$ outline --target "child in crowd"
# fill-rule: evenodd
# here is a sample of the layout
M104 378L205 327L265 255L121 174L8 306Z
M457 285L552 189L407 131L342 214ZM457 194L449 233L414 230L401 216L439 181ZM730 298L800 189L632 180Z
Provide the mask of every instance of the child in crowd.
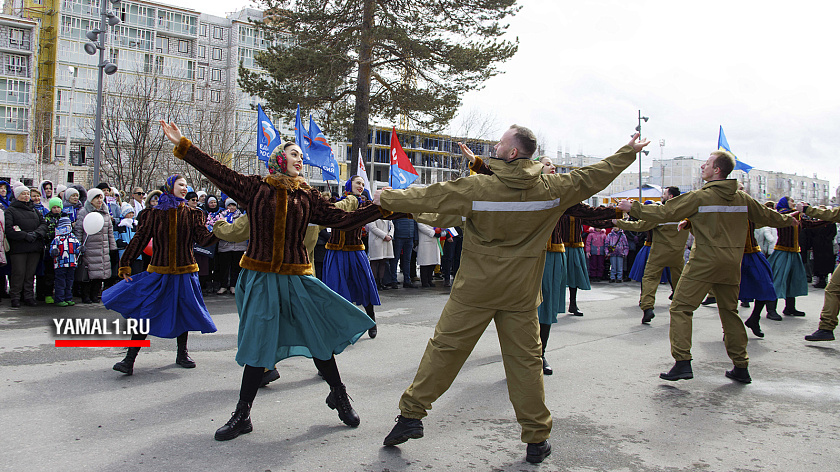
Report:
M122 258L125 249L136 233L137 222L136 221L134 208L131 204L123 203L120 210L121 220L115 229L114 234L119 253L119 257ZM143 264L142 257L139 257L130 263L131 275L135 275L143 270Z
M80 255L84 253L84 248L71 230L71 220L67 217L60 217L50 247L50 254L53 258L53 264L55 275L55 293L56 305L62 307L70 306L75 304L72 298L72 291L76 267Z
M586 254L589 258L589 278L595 280L602 280L604 276L605 250L606 232L604 229L590 228L588 236L585 243L585 250Z
M229 290L231 294L235 294L235 286L239 277L240 267L239 262L248 246L248 240L236 243L225 241L220 241L216 252L217 270L217 281L219 288L217 292L220 295L225 293ZM229 197L225 203L226 209L218 214L217 220L224 220L228 223L231 224L242 215L236 202Z
M623 280L624 261L629 252L629 247L627 238L622 229L617 228L613 228L611 232L606 237L606 254L610 259L610 283L621 283Z
M53 293L54 289L54 262L48 247L44 258L44 267L43 274L36 279L36 291L39 296L44 296L44 301L48 304L52 304L54 301ZM56 230L62 217L63 203L61 199L56 197L49 199L48 204L49 209L44 218L47 224L47 232L45 241L52 241L56 234Z

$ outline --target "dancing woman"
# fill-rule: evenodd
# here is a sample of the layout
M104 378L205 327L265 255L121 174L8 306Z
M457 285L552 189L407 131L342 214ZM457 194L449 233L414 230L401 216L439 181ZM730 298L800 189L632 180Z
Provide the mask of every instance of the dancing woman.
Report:
M375 322L374 305L381 305L376 283L361 236L362 227L358 227L350 231L333 230L326 246L326 252L323 265L323 280L324 284L347 300L363 307L368 316ZM355 176L345 183L344 197L335 205L347 212L372 204L364 186L364 179L359 176ZM370 338L375 338L378 332L375 325L367 331Z
M305 233L310 222L349 231L385 215L378 206L370 205L353 212L345 212L326 201L299 176L302 166L301 150L296 144L288 143L275 149L268 161L269 175L264 178L258 175L245 176L226 167L196 147L182 135L177 125L161 122L165 135L175 145L174 154L197 169L219 188L243 206L248 214L251 238L240 263L242 269L236 287L236 301L240 318L236 361L244 367L239 399L231 419L215 433L215 440L229 440L253 430L249 412L266 370L271 368L280 360L293 356L311 357L331 389L325 403L332 409L338 409L339 418L348 426L359 426L360 420L350 403L345 387L342 383L334 357L374 325L373 321L356 307L342 298L313 276L304 242Z
M187 349L188 331L212 333L217 330L205 306L197 274L198 268L192 249L194 244L205 246L212 244L217 240L206 228L204 214L201 210L189 208L184 201L188 188L185 178L177 174L168 177L156 206L140 212L135 235L129 243L120 259L119 277L124 279L102 293L102 301L106 308L116 311L126 318L149 319L149 334L163 338L177 338L176 364L186 368L194 368L196 364L189 355ZM131 265L147 246L151 239L153 251L150 263L144 272L131 276ZM131 375L140 347L130 347L124 359L113 366L114 370ZM144 340L147 334L133 334L132 340Z

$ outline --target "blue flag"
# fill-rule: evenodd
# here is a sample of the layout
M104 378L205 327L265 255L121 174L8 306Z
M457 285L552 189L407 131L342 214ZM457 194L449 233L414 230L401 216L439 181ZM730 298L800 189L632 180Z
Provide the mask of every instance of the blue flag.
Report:
M258 159L267 163L270 154L280 143L280 139L279 134L276 129L262 109L260 104L258 104L257 131L257 155Z
M311 164L318 167L323 168L328 165L330 160L335 160L331 146L327 142L325 137L310 114L310 124L307 141L308 149L307 153Z
M728 151L734 155L731 150L721 125L719 131L718 150L724 150ZM746 164L742 162L736 157L735 158L736 160L734 170L740 170L746 173L748 173L753 167Z
M302 125L300 113L300 105L298 104L296 113L295 130L295 141L301 149L303 164L313 165L310 160L308 151L309 147L307 142L308 134L307 130Z
M410 184L416 180L419 176L400 144L394 127L392 127L392 131L390 143L390 153L391 157L390 174L390 185L395 189L403 189L408 188Z

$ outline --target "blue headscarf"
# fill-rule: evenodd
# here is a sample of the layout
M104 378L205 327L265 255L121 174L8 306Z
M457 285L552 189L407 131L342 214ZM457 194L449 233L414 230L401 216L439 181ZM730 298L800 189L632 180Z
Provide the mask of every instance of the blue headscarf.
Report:
M775 207L777 211L788 210L790 209L788 198L788 197L784 196L777 202L776 207Z
M11 188L8 182L4 180L2 180L1 182L0 180L0 185L5 185L7 192L6 196L0 196L0 205L2 205L3 209L8 208L10 204L10 202L8 198L10 191L11 193Z
M345 183L344 188L344 196L343 196L337 200L342 200L349 195L353 194L352 189L352 181L357 176L353 176ZM368 191L368 189L364 189L361 196L369 201L373 201Z
M178 174L175 174L168 177L163 187L164 191L159 198L157 206L153 207L153 209L160 210L166 210L177 207L186 201L185 199L175 196L173 192L174 190L174 185L177 180L184 177Z

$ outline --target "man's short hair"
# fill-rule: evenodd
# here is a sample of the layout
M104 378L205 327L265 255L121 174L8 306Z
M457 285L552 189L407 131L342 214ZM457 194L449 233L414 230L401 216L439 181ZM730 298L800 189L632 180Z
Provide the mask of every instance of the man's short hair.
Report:
M535 134L528 128L514 124L509 128L515 130L514 136L515 146L523 157L531 157L536 152L537 146L537 142Z
M675 197L680 195L682 193L681 192L678 187L674 186L670 186L666 188L668 192L671 197Z
M772 209L775 209L775 204L777 203L771 200L770 201L766 201L764 205L765 206Z
M717 150L710 154L716 158L713 162L713 166L721 170L721 177L726 178L731 173L734 168L736 160L734 155L728 151L724 150Z

